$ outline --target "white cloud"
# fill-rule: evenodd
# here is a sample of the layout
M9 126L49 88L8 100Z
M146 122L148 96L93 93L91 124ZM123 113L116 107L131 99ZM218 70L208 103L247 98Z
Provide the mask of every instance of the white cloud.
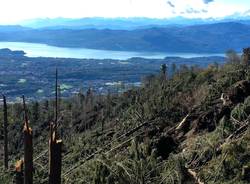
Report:
M47 17L51 18L60 17L76 18L85 17L141 17L164 18L177 16L179 15L189 17L221 17L239 12L246 12L250 7L249 0L207 0L0 0L0 23L14 23L25 19L42 18Z

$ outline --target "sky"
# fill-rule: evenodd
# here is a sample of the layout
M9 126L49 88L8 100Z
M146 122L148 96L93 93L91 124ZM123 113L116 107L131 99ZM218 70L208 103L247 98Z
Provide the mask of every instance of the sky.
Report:
M95 17L106 17L110 18L119 17L137 17L160 18L170 18L178 16L181 16L189 18L220 18L231 15L238 16L250 15L250 0L0 0L0 24L13 24L25 20L40 18L55 18L59 17L72 18Z

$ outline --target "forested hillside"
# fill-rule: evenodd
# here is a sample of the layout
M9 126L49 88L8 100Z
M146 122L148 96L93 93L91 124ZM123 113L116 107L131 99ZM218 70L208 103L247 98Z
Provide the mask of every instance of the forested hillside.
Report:
M48 100L36 102L31 102L27 104L29 124L33 133L33 143L34 183L48 183L49 159L48 149L50 122L55 121L55 103L58 107L57 136L63 141L62 154L62 169L61 173L62 183L129 184L145 184L154 183L159 184L182 183L250 183L250 177L249 119L250 111L250 72L249 59L250 54L248 48L241 59L234 54L230 54L226 64L222 66L213 64L204 69L197 67L188 67L183 65L173 68L173 75L168 75L166 65L159 66L159 73L145 77L140 88L130 90L121 94L96 95L90 88L85 95L82 91L70 98L63 99L58 96L58 104L53 100ZM23 116L24 112L23 105L18 103L8 104L9 160L10 169L0 169L0 183L11 183L16 176L18 168L14 167L16 161L23 158L23 131L24 123ZM2 125L4 112L0 116ZM3 137L1 132L1 139L3 143ZM0 164L3 168L2 158ZM1 158L3 154L1 150Z

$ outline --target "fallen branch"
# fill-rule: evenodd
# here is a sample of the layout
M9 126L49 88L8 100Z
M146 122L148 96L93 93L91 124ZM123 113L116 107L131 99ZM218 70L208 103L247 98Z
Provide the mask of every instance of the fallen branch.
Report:
M191 115L189 114L188 113L178 125L176 128L176 130L179 130L183 128L184 125L185 127L185 124L187 121L186 122L187 118Z

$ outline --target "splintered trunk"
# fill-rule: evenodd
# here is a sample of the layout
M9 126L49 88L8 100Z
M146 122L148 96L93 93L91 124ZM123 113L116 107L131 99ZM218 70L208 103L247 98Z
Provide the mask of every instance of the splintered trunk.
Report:
M3 107L4 119L4 123L3 121L4 125L4 163L5 169L8 169L8 124L7 111L7 107L6 98L7 97L3 96Z
M49 150L49 184L60 184L61 182L61 177L62 157L62 140L59 140L57 135L58 119L58 106L59 108L58 101L58 72L56 68L56 72L55 97L55 118L54 123L51 123L50 126L50 131Z
M32 132L31 128L29 128L25 127L24 130L24 174L25 184L32 184L33 182L33 151L32 136Z
M24 131L23 129L24 137L24 183L27 184L32 184L33 182L33 151L32 134L32 130L29 126L28 118L27 116L27 112L25 102L24 96L23 98L24 114L25 123L24 121Z
M16 162L15 169L15 184L22 184L24 183L23 174L23 160L20 160Z
M61 182L61 176L62 158L62 140L57 140L56 135L53 124L51 124L50 127L50 133L49 150L49 184L60 184Z

